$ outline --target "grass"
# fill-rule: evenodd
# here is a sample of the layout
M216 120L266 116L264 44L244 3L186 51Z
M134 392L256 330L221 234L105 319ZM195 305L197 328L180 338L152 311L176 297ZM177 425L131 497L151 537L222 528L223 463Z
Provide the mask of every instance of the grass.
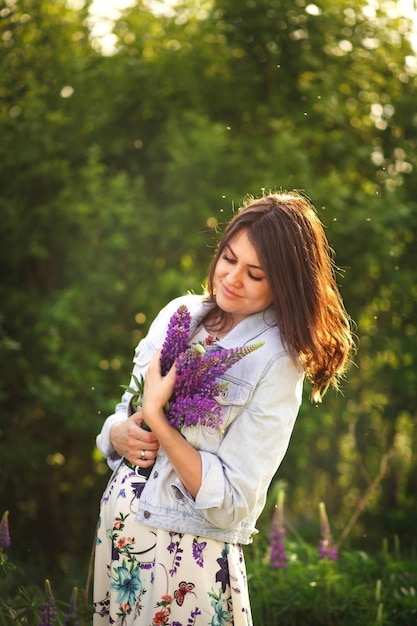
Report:
M411 626L417 623L417 557L412 552L402 557L398 539L393 540L391 550L386 541L378 553L370 555L362 551L346 550L339 552L337 560L320 557L319 546L308 545L293 530L286 539L283 548L285 553L284 566L274 569L271 565L271 547L265 535L246 548L246 562L254 626ZM65 580L57 580L56 585L44 580L36 580L34 564L14 565L9 558L10 548L0 547L0 626L51 626L91 626L92 612L89 588L90 582L81 581L77 587Z
M406 559L390 554L384 548L379 554L369 555L361 551L342 551L337 561L318 560L318 548L288 542L287 567L273 571L265 554L252 555L247 561L247 568L252 609L255 626L407 626L417 623L417 561L413 558Z

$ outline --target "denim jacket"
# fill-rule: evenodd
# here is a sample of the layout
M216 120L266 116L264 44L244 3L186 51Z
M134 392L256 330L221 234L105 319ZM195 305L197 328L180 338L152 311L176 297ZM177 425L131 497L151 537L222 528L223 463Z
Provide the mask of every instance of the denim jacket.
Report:
M223 424L221 430L200 426L184 427L181 432L188 442L200 452L202 463L202 484L194 500L175 473L161 446L149 478L140 498L137 520L144 524L172 531L216 538L231 543L250 543L256 531L255 524L266 502L267 490L286 452L302 397L303 372L301 366L290 357L283 346L272 309L248 317L231 330L225 338L219 341L218 346L228 348L264 341L262 347L246 356L230 368L221 379L228 382L217 399L221 406ZM187 306L191 315L191 335L213 305L200 296L189 295L173 300L163 309L152 324L147 335L136 348L133 373L137 376L145 373L153 353L163 344L171 315L182 303ZM129 417L131 394L125 393L112 416L106 419L96 444L112 469L116 469L121 462L109 439L112 425Z

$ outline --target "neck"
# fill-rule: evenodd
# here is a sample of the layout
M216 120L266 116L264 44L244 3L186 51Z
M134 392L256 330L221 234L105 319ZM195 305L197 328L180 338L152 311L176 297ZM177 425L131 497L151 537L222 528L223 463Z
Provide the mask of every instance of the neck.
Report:
M221 339L227 335L234 327L236 325L233 319L232 315L229 314L216 307L207 314L207 315L203 321L204 326L209 333L215 335L219 339Z

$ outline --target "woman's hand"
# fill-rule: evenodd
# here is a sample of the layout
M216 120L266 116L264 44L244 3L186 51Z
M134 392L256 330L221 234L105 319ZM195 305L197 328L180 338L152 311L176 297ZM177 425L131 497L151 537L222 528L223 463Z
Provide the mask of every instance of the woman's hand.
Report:
M201 485L202 475L202 463L199 451L192 447L177 429L171 426L164 412L164 407L171 397L173 392L177 373L175 363L165 377L161 375L160 360L160 349L153 357L146 373L142 405L143 416L146 423L156 435L175 472L189 493L195 498Z
M166 375L162 377L160 361L161 348L153 356L145 376L144 391L142 401L142 408L144 419L151 430L162 423L167 421L163 411L164 407L171 397L173 392L176 378L176 368L174 364Z
M153 465L159 449L159 442L154 434L142 428L142 424L144 419L141 411L137 411L128 419L113 425L110 432L110 438L113 446L119 455L124 457L130 462L141 467L146 468Z

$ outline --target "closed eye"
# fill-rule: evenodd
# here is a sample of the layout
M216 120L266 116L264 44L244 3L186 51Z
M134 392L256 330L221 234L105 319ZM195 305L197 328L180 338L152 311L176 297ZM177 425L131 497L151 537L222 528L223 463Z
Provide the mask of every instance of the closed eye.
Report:
M227 263L232 264L236 264L237 260L236 259L231 257L224 253L221 258L227 262ZM253 275L249 270L248 274L249 278L257 282L264 280L264 276L259 276Z
M251 279L258 282L262 281L265 278L263 277L255 276L253 275L249 272L248 274Z

